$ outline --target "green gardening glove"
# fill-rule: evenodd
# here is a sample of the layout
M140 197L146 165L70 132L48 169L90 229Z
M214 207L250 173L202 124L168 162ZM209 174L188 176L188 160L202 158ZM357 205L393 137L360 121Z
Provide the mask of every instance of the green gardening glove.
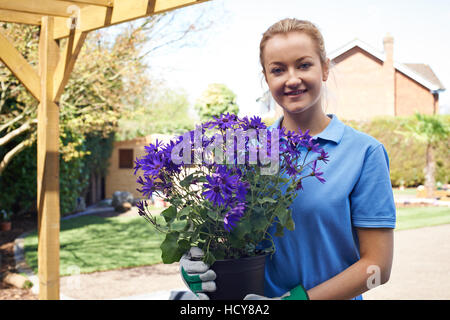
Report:
M209 266L202 261L204 254L200 248L196 247L192 247L186 254L184 254L180 260L180 270L182 278L187 287L193 292L198 299L203 300L209 300L209 298L205 292L214 292L216 289L216 285L214 281L216 278L216 273L212 270L210 270Z
M244 300L309 300L309 297L305 288L301 285L300 285L284 294L280 297L270 298L264 296L253 294L249 294L244 297Z

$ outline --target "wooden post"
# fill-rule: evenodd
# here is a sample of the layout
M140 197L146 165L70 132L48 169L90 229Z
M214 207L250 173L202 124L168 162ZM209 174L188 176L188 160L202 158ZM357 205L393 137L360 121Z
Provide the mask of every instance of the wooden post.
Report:
M43 17L42 19L39 49L39 66L41 85L40 103L38 109L37 168L37 175L38 235L38 264L39 286L39 299L50 300L59 300L59 240L60 218L59 183L59 107L53 102L54 92L54 75L59 56L59 47L53 38L54 26L53 17Z

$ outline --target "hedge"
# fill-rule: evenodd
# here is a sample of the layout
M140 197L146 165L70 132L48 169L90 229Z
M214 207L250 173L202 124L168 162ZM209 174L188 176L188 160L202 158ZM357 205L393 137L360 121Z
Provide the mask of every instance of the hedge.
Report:
M406 137L397 132L405 130L405 124L413 125L416 119L413 115L409 117L383 117L375 118L369 121L357 121L341 120L346 124L375 138L383 144L387 150L390 162L390 174L393 187L397 187L403 184L406 187L415 187L425 183L424 170L426 163L426 145ZM436 182L440 182L443 184L450 182L450 140L440 142L435 153L436 167ZM450 115L439 115L439 118L448 126L450 126ZM264 119L266 125L270 125L277 119L273 118Z
M70 161L64 161L64 157L60 156L60 210L61 216L70 215L76 208L76 199L84 195L89 185L89 178L91 173L95 171L104 176L108 164L108 160L112 152L114 137L112 136L105 138L94 136L88 136L80 148L86 151L90 151L90 154L82 157L72 157ZM37 194L37 147L35 142L33 145L25 149L14 158L0 177L0 208L18 214L29 212L36 212L37 208L36 204ZM0 155L6 153L6 150L0 148ZM62 138L62 143L67 143Z
M390 162L390 172L392 184L395 188L402 184L406 187L415 187L425 183L424 170L426 163L426 145L411 138L407 138L398 131L404 131L407 124L412 125L417 119L412 116L410 117L384 117L376 118L370 121L343 121L348 125L372 136L382 143L386 147ZM450 179L450 151L450 138L445 141L441 141L438 145L435 152L436 170L436 182L449 183ZM448 126L450 126L450 116L446 115L440 115L441 120Z

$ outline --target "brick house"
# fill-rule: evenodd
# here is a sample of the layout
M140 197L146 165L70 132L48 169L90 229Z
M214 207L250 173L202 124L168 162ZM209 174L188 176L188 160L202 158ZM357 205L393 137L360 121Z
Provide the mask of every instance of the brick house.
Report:
M145 146L147 146L151 143L155 143L156 139L167 143L173 137L166 135L159 135L155 134L124 141L115 141L110 161L108 171L105 180L105 198L112 198L113 193L116 191L127 191L133 194L134 198L142 198L142 195L136 190L139 186L136 182L137 178L134 174L134 160L145 155Z
M428 65L420 63L400 63L393 60L394 44L393 37L387 34L383 40L384 52L380 52L358 39L355 39L328 55L331 61L331 68L329 77L326 83L326 100L325 105L327 113L335 113L340 119L353 120L367 120L377 116L409 116L417 112L425 114L439 114L439 92L444 91L444 87L432 70ZM276 105L270 96L268 103L267 93L258 99L261 103ZM275 106L275 117L281 115L282 111L279 106Z

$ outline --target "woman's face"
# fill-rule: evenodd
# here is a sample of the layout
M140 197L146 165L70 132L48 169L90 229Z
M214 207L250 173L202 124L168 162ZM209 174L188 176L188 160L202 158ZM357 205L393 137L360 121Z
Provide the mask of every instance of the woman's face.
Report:
M314 107L321 108L321 103L320 99L321 95L322 81L326 81L328 76L328 62L324 69L321 64L320 58L316 51L316 46L311 37L304 33L300 32L289 32L289 33L276 35L266 42L265 48L263 54L265 73L264 71L265 78L273 97L277 103L290 113L300 113Z

